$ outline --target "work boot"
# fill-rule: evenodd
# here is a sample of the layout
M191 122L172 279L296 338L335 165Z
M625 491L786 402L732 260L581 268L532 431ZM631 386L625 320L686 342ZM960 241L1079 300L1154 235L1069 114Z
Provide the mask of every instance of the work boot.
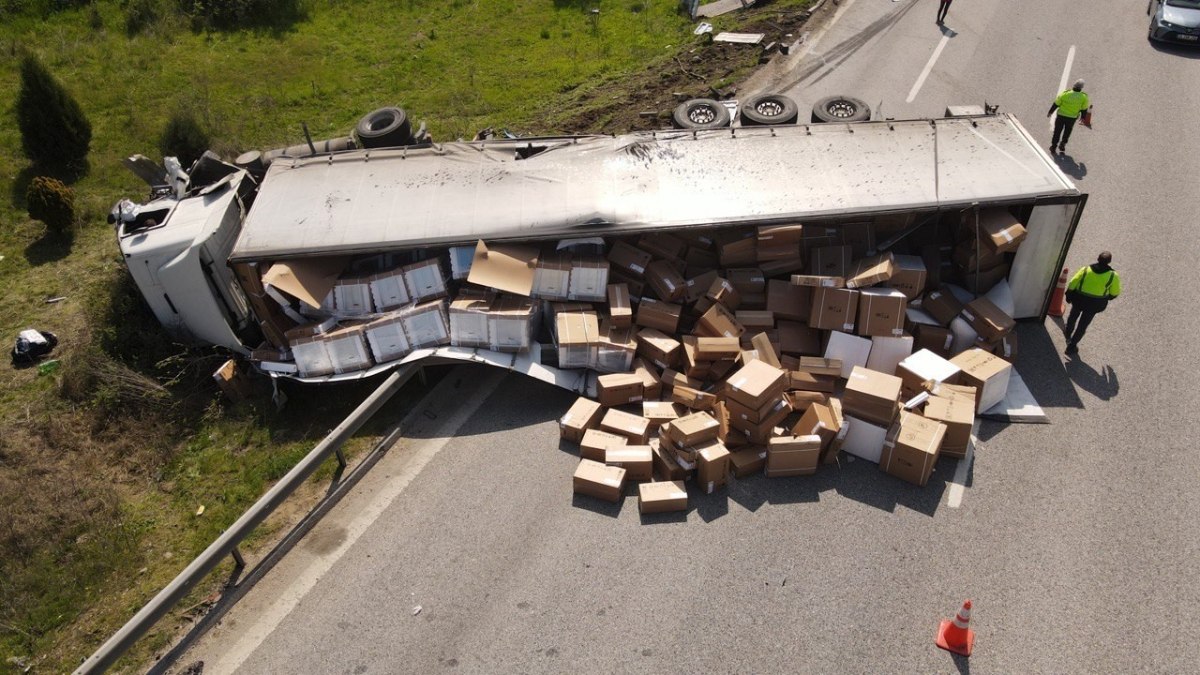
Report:
M1055 145L1050 145L1049 147L1049 151L1051 155L1053 155L1057 154L1057 149Z

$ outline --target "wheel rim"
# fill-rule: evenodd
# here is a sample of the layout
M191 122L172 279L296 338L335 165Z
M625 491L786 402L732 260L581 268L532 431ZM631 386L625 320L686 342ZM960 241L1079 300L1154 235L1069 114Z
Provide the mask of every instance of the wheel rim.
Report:
M716 111L707 105L699 105L691 108L688 112L688 118L693 122L699 124L708 124L713 122L717 118Z
M784 111L784 107L779 102L771 100L767 100L758 103L754 108L757 113L767 117L778 117L782 115Z
M854 116L858 111L857 106L848 101L842 100L838 100L827 105L826 110L832 116L839 118L848 118Z

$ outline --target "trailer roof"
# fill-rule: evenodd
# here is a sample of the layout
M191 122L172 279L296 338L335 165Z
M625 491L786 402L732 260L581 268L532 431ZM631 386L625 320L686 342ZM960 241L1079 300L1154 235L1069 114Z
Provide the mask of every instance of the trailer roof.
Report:
M640 132L626 135L543 138L446 143L419 149L362 150L317 157L276 159L264 180L231 257L240 260L362 252L489 240L558 238L620 233L632 230L745 223L794 222L843 215L1080 194L1013 117L1003 114L977 117L691 131Z

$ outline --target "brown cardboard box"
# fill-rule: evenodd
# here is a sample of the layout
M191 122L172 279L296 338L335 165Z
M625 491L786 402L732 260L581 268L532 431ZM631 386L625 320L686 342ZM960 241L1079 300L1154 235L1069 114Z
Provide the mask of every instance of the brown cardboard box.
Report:
M978 394L977 388L973 386L932 382L928 381L923 384L922 388L933 396L954 400L960 400L969 404L974 410Z
M645 278L648 285L661 300L672 302L682 299L686 289L686 281L679 272L669 262L662 260L656 260L646 266Z
M730 460L731 472L737 478L742 479L763 472L767 459L767 450L760 446L750 446L730 453Z
M875 249L876 243L874 222L866 221L864 222L853 222L841 224L839 228L841 232L841 243L851 246L854 258L864 257L868 251Z
M442 301L431 301L401 311L400 321L413 349L449 344L449 329L446 314L446 303Z
M842 231L840 227L836 226L822 226L806 225L802 232L802 245L806 251L812 251L817 248L838 245L842 244Z
M962 272L971 272L991 270L1006 263L1007 259L1003 253L997 252L987 245L981 242L977 243L972 238L961 242L953 249L952 260L955 266Z
M634 278L632 274L626 273L617 269L613 269L610 273L609 277L610 281L610 285L618 283L626 285L628 289L631 300L635 298L639 298L647 293L647 287L643 279Z
M600 404L585 397L579 397L571 407L559 420L560 430L560 436L564 439L577 443L581 442L586 431L598 427L603 408Z
M717 401L717 395L688 386L682 385L677 385L672 389L671 396L671 400L682 405L690 410L701 411L706 411L711 410Z
M800 255L801 251L801 247L799 242L792 242L765 240L760 238L756 243L756 258L759 263L772 261L793 259Z
M715 271L720 265L719 259L716 253L696 246L688 246L685 256L685 273L689 279L703 272L710 271Z
M743 295L765 293L766 287L766 279L760 268L755 267L744 267L726 269L726 276L730 283Z
M848 379L842 397L842 404L846 413L872 423L887 427L891 424L895 417L902 387L901 378L860 367L855 365Z
M627 445L625 446L611 446L605 450L605 463L610 466L617 466L626 469L626 479L636 481L648 481L653 479L653 453L650 445Z
M643 383L641 377L632 373L601 374L597 379L597 398L602 406L618 406L641 402L644 396Z
M639 485L639 513L644 514L649 514L669 512L682 512L688 510L688 497L685 485L681 480L644 483Z
M838 377L829 375L816 375L801 371L788 371L789 378L788 389L812 392L834 393L837 388Z
M820 287L814 290L811 310L808 322L810 327L825 330L836 330L849 333L853 332L854 328L859 298L859 291L848 289Z
M712 415L706 412L696 412L679 418L664 426L668 437L678 446L696 446L718 438L719 423Z
M781 394L787 386L788 378L786 371L772 366L758 359L749 363L737 371L727 380L723 391L726 398L737 402L748 408L757 409Z
M907 308L907 300L902 292L892 288L866 288L859 292L857 326L859 336L869 336L899 337L904 334L905 313Z
M777 424L791 412L791 408L785 396L781 394L777 397L773 397L761 406L757 408L749 408L733 400L726 400L725 405L730 417L731 422L741 421L744 425L757 425L769 422Z
M534 285L539 251L533 247L505 244L488 244L481 240L477 242L467 281L480 287L491 288L523 296L529 296Z
M941 356L929 350L921 349L899 363L896 370L896 375L902 379L902 395L904 399L909 399L923 391L926 382L957 384L960 368Z
M664 388L673 388L677 386L682 386L694 389L700 389L703 385L700 381L686 376L679 372L668 368L664 370L660 377L660 381Z
M659 441L653 438L651 446L654 454L654 472L656 479L662 481L685 480L688 472L680 465L671 451L661 443L653 441Z
M781 353L788 355L801 356L814 356L822 353L821 346L821 337L819 331L803 323L792 321L778 321L779 348Z
M941 455L954 458L965 458L970 441L975 417L975 409L972 402L962 399L943 398L939 396L933 396L927 402L923 413L924 417L944 424L946 429L941 448Z
M989 342L1000 339L1012 331L1015 327L1015 321L985 297L979 297L967 304L962 311L962 315L981 338Z
M927 275L924 260L920 256L906 255L895 255L894 260L894 267L892 277L886 282L887 286L899 290L904 293L907 300L912 301L922 296L925 290Z
M679 364L683 353L682 344L677 340L654 328L646 328L639 331L636 336L637 346L637 353L647 358L655 365L664 369L669 369Z
M642 401L642 417L646 418L650 423L650 428L655 431L664 424L671 422L686 414L687 410L678 404L667 401L647 401Z
M819 403L823 404L828 401L829 395L821 392L796 390L786 392L785 395L792 410L802 413L806 412L814 403Z
M756 233L758 246L765 244L774 245L783 243L800 245L804 238L803 234L804 226L800 224L793 224L789 225L775 225L758 227Z
M984 240L992 250L1001 253L1015 251L1026 236L1026 228L1005 208L994 208L979 211L979 226L985 235Z
M594 313L581 313L561 312L555 317L556 341L558 349L558 364L560 368L585 368L595 361L593 354L599 338L599 325L597 317Z
M696 339L696 353L697 359L705 361L714 361L736 357L741 351L739 338L731 337L700 337Z
M596 342L596 349L592 352L593 362L589 365L595 370L605 373L626 373L632 370L632 363L637 347L632 328L616 328L606 321L601 323L599 336Z
M501 295L493 301L488 311L488 324L489 348L494 351L515 352L524 352L530 348L535 328L534 324L537 313L535 301L525 297L512 295Z
M730 469L730 452L720 441L715 439L696 447L698 458L697 460L696 479L700 487L706 494L710 494L727 483L727 479Z
M636 357L632 363L633 373L641 379L643 388L643 395L644 399L658 399L662 392L661 375L656 367L648 360L643 357Z
M834 276L806 275L792 275L790 283L793 285L814 288L842 288L846 285L844 277Z
M697 326L696 334L715 337L740 337L745 329L736 321L736 317L727 309L719 304L715 304L700 317Z
M450 341L452 345L464 347L487 347L489 342L487 313L493 300L493 294L482 290L462 289L449 305L448 315L450 327Z
M1012 365L1000 357L983 350L972 348L952 357L951 362L963 370L959 380L963 384L976 387L978 391L976 402L977 411L986 411L1004 399L1011 375Z
M823 450L827 449L839 433L841 425L830 406L819 403L813 403L805 412L791 430L793 436L802 436L817 435L821 440Z
M925 486L938 457L947 428L944 424L913 413L901 412L899 419L890 429L884 443L879 465L882 470L892 475L919 486Z
M689 278L686 282L685 286L684 301L688 303L693 303L706 296L707 292L712 286L714 282L720 278L718 270L712 269L697 274Z
M815 473L820 460L823 442L818 435L807 435L803 436L786 436L769 439L767 450L766 475L771 478L780 477L811 475Z
M615 445L627 445L627 440L624 436L597 429L586 429L580 444L580 453L581 457L603 463L607 447Z
M810 275L844 278L848 276L851 266L853 251L851 246L827 246L812 250L811 257L811 263L808 269Z
M697 355L697 337L689 335L685 335L681 338L684 354L681 366L682 371L686 376L703 380L710 380L712 361L701 361Z
M640 416L615 409L609 409L605 413L600 423L600 430L623 436L632 444L644 444L649 440L650 432L650 424L648 420Z
M855 263L852 273L847 276L846 283L847 288L863 288L886 282L892 277L894 266L893 253L888 252L879 255L859 260Z
M637 310L635 322L639 326L654 328L669 334L674 334L678 329L679 320L682 312L682 306L647 297L642 297Z
M759 268L767 278L776 277L801 272L805 266L805 257L802 255L792 258L765 261L759 262Z
M800 321L806 321L811 313L812 303L812 289L808 287L795 285L780 279L770 279L767 285L767 308L776 318Z
M633 324L633 317L631 301L628 285L624 283L609 284L607 289L608 307L609 315L613 325L619 328L630 328Z
M683 258L686 252L687 244L684 240L665 232L656 232L641 236L637 243L637 247L652 254L655 258L672 259Z
M644 277L647 267L652 260L652 255L623 241L616 241L610 249L607 258L614 268L640 279Z
M537 262L534 272L534 278L530 295L533 297L548 300L564 301L568 299L569 293L569 278L572 265L569 255L560 254L549 256L542 256Z
M607 290L609 271L609 264L606 259L594 256L574 256L572 260L572 267L568 287L568 300L595 302L604 302L607 298Z
M751 343L757 354L757 358L776 368L780 368L781 364L775 347L771 342L769 336L765 333L759 333L751 338ZM744 361L742 365L747 365Z
M582 458L573 476L573 485L575 493L594 497L599 499L616 503L620 501L623 494L626 470L619 467L607 466L602 463Z
M757 261L756 247L757 239L754 231L723 231L716 234L719 259L721 267L727 268L753 264Z
M718 276L712 280L708 289L705 294L706 297L714 302L722 305L729 310L736 310L741 304L742 300L741 295L737 289L727 280Z
M963 287L975 294L980 295L987 293L997 284L1008 277L1010 266L1008 262L994 268L977 272L965 271L961 272Z
M819 375L836 377L840 377L843 365L840 359L811 356L801 356L792 370L808 373L814 375Z
M947 328L940 326L933 326L926 324L915 324L914 329L914 350L927 349L943 357L950 357L954 334Z
M936 320L943 326L949 326L953 319L958 316L964 305L946 288L941 289L929 292L925 297L922 303L922 309Z
M758 331L771 328L775 325L775 319L774 315L771 311L763 310L737 310L735 313L735 320L743 326L747 331Z

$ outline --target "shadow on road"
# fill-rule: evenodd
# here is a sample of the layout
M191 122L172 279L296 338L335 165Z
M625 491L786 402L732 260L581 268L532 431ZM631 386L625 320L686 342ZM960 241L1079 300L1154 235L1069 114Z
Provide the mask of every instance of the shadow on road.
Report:
M1063 172L1076 179L1083 179L1087 174L1087 169L1086 164L1077 161L1070 155L1065 153L1055 156L1055 160L1058 166Z
M1158 42L1148 40L1152 48L1159 52L1194 60L1200 60L1200 50L1195 47Z
M1066 372L1074 384L1103 400L1109 400L1119 394L1119 382L1115 371L1110 365L1105 365L1098 371L1084 361L1082 356L1078 354L1068 358L1066 365Z
M1060 349L1051 338L1046 324L1019 323L1017 329L1021 351L1018 370L1033 396L1042 408L1082 408L1083 404L1062 361ZM1051 319L1061 334L1062 319Z

